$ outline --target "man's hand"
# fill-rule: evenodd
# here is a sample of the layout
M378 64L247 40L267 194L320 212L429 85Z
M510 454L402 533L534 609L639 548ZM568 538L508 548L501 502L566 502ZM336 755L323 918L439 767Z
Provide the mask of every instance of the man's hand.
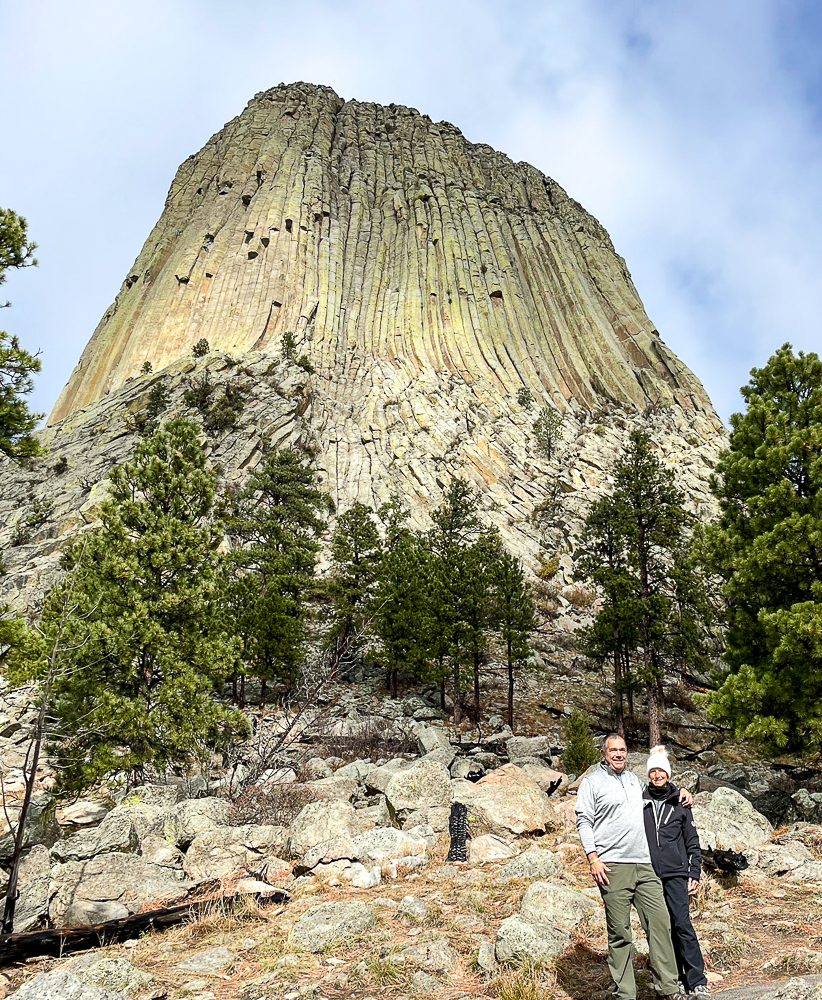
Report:
M590 863L591 872L595 881L598 885L607 885L610 883L606 873L611 870L600 860L598 859Z
M697 890L699 885L699 881L693 878L689 878L688 883L688 893L691 894L695 893Z
M689 808L692 806L693 798L692 794L688 790L683 787L680 790L679 800L682 805Z

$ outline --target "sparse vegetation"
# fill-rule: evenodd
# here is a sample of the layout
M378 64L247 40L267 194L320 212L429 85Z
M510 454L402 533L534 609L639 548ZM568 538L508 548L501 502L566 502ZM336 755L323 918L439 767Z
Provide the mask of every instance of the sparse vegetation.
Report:
M29 506L15 527L9 544L14 547L28 543L37 529L46 523L53 513L54 505L52 501L46 498L32 496L29 501Z
M518 390L516 396L517 403L525 409L530 410L533 408L535 401L533 394L527 386L521 386Z
M206 338L200 338L193 346L192 353L195 358L202 358L210 352L210 345Z
M560 413L551 407L542 407L534 424L533 429L538 453L551 461L561 437L562 417Z
M145 375L153 373L153 366L151 361L145 360L140 369L140 374Z
M236 382L228 382L224 387L222 394L218 396L208 411L204 424L214 433L235 428L245 408L245 388Z

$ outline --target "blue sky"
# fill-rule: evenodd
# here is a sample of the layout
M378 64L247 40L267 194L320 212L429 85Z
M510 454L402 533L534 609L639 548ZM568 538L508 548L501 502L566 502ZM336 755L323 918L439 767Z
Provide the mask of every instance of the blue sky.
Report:
M49 410L96 324L115 294L160 212L175 169L262 89L295 79L328 84L344 97L409 105L550 174L607 227L663 340L700 376L723 419L741 406L737 388L787 339L798 349L819 351L822 276L822 6L812 0L416 0L303 0L299 4L267 0L143 0L137 5L85 0L30 0L0 6L0 31L7 88L3 109L0 204L24 214L39 246L40 267L9 275L2 292L14 305L0 315L2 327L42 354L43 368L33 400L35 408Z

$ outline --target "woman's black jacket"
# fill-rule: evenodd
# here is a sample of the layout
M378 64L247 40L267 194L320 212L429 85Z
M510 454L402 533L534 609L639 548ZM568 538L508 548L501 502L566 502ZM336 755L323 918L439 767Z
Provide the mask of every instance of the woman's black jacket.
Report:
M669 782L667 786L669 792L662 801L661 807L655 814L654 805L647 787L643 794L643 815L646 835L654 871L661 878L676 876L689 877L699 881L701 870L701 854L698 837L691 809L682 806L679 800L679 790Z

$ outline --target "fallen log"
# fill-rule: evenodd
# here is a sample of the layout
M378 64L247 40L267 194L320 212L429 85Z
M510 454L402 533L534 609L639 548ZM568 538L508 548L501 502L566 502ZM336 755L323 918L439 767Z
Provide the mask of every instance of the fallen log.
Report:
M54 954L62 956L71 951L91 947L97 947L127 938L150 929L161 929L202 913L221 905L235 907L237 903L246 901L287 902L291 897L285 889L272 888L271 892L236 893L231 895L194 900L170 907L135 913L128 917L85 926L14 933L0 936L0 963L5 964L35 956Z

